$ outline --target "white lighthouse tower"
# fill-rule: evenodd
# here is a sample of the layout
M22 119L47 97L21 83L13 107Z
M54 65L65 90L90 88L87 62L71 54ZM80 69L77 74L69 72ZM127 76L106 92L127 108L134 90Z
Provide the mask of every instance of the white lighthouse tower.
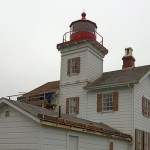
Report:
M86 19L86 14L84 11L81 15L82 18L78 20L74 21L70 24L70 31L65 33L63 37L63 42L59 44L57 44L57 48L61 53L61 63L60 86L60 90L59 103L62 107L62 112L70 114L75 115L82 118L86 118L87 92L83 88L87 83L92 81L99 77L103 72L103 60L104 56L108 53L108 51L103 45L103 37L98 33L97 32L97 27L96 23Z

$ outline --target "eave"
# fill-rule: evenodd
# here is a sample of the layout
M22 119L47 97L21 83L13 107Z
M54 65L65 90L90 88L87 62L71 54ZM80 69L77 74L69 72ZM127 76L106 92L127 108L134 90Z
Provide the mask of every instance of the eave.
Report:
M92 125L88 125L86 124L80 123L73 121L67 120L63 118L59 117L52 117L46 116L42 116L42 119L40 116L40 113L38 117L40 117L41 122L42 125L46 125L55 127L59 128L72 130L74 131L83 132L85 133L97 135L105 137L118 139L130 142L132 142L132 137L130 135L119 132L112 131L106 130L102 128L97 127Z
M106 55L108 52L108 51L105 47L95 40L89 38L85 38L83 39L73 40L64 42L59 44L57 44L57 49L60 51L62 51L62 49L73 46L75 45L84 43L89 42L94 46L95 46Z
M120 83L114 84L102 85L98 86L86 87L85 85L84 89L86 90L90 90L88 91L93 90L103 90L108 89L121 87L125 87L129 85L132 86L137 83L140 83L138 82L129 82L127 83L122 83L118 84Z

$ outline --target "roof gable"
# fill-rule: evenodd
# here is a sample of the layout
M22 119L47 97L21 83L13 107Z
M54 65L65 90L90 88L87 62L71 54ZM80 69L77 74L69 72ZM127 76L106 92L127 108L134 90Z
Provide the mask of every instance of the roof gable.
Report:
M25 103L22 103L11 100L9 100L5 98L1 98L0 101L0 106L3 107L4 105L5 104L13 108L23 114L27 116L33 120L39 123L40 123L40 119L39 119L34 115L30 113L31 112L27 110L24 106ZM30 107L29 108L30 110Z

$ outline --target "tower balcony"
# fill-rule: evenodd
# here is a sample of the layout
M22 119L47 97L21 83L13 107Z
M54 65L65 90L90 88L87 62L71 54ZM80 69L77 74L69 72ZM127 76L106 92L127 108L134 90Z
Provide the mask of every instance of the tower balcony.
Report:
M63 43L65 42L77 40L83 39L81 40L86 39L91 39L96 41L100 44L103 45L103 38L100 34L95 31L88 29L78 29L80 30L66 32L63 36Z

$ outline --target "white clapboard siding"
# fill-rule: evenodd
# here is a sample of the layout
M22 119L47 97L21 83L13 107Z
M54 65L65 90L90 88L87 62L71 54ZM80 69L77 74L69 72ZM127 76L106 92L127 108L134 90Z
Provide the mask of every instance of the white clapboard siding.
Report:
M86 75L87 72L86 71L87 65L86 67L87 63L87 51L81 51L83 52L78 53L80 52L73 53L75 54L70 54L62 56L61 63L61 84L72 83L76 82L78 79L78 81L82 81L86 79L87 78ZM67 75L67 71L68 59L77 58L75 57L80 57L80 72L79 74L71 75L72 76Z
M114 139L111 139L104 137L90 134L77 132L76 131L72 132L68 130L64 129L60 129L49 127L43 126L42 133L43 134L42 147L43 150L51 150L49 149L56 150L69 150L69 136L77 137L78 139L78 150L108 150L109 148L109 143L110 141L113 142L115 150L130 150L128 142L123 141Z
M39 124L22 114L17 111L11 107L7 106L5 108L1 110L0 115L0 150L38 150L39 148ZM5 117L5 111L8 110L9 110L10 115L9 117Z
M150 117L148 118L144 116L143 117L142 110L142 98L143 96L150 100L150 80L148 77L144 79L140 84L136 84L134 90L134 102L135 108L134 106L135 110L134 108L135 118L135 128L137 128L145 131L150 133Z
M92 81L98 78L99 76L100 78L100 76L103 72L103 58L98 55L97 56L95 52L94 54L91 50L89 51L88 52L88 59L87 57L88 61L88 66L87 64L88 70L87 68L88 81Z
M66 98L73 97L79 97L79 114L76 116L82 118L86 118L86 106L87 98L87 94L85 90L82 88L86 85L83 83L82 84L78 84L70 85L62 87L61 87L60 91L61 91L59 103L61 106L62 113L66 113Z
M126 141L121 140L117 139L95 135L81 132L73 131L66 129L48 126L46 125L41 125L30 118L21 113L9 106L6 106L1 109L0 114L0 150L69 150L69 142L70 137L74 137L78 140L77 141L78 150L92 150L90 149L97 150L108 150L109 148L109 141L113 142L115 150L125 150L129 149L129 143ZM6 109L10 111L10 116L6 117L5 118L5 113Z
M97 50L97 48L92 46L87 43L88 44L83 44L75 46L74 45L72 49L71 47L66 48L66 51L62 52L61 57L61 74L60 81L61 79L61 84L72 83L78 81L83 81L87 80L90 81L95 79L102 74L103 68L103 57L99 50ZM75 75L70 75L72 76L67 75L67 69L68 59L77 58L75 57L80 57L80 73Z
M87 119L90 120L98 122L101 122L106 124L123 132L130 134L132 133L132 120L131 116L132 112L132 97L131 90L126 88L127 89L122 89L114 90L117 91L119 95L118 102L118 111L106 112L97 112L97 94L100 93L109 93L114 91L105 91L101 92L102 91L93 92L89 92L88 94Z
M43 136L42 141L42 149L45 150L51 150L49 149L56 150L66 150L67 143L66 140L66 131L58 128L55 128L47 126L43 126L42 133L43 134L42 138Z

